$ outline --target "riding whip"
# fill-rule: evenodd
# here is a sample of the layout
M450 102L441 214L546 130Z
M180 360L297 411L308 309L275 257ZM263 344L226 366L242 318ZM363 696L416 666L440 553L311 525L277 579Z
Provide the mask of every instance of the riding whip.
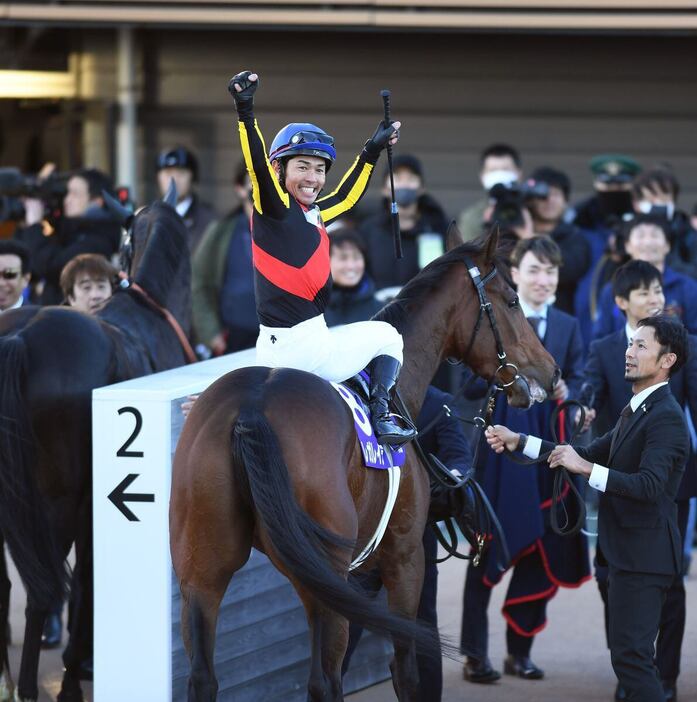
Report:
M388 165L391 193L391 220L395 254L397 260L402 258L402 251L400 227L399 222L398 207L395 196L392 150L392 146L388 140L386 148L387 152ZM382 90L381 95L384 106L384 125L386 129L390 127L390 100L391 94L389 90Z

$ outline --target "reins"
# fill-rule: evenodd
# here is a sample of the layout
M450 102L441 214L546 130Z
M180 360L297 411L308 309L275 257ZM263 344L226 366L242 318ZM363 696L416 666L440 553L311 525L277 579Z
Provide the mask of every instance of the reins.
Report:
M131 282L129 287L141 296L149 306L164 317L175 333L185 354L188 363L196 363L198 359L181 326L172 313L167 309L155 301L141 286L134 282Z

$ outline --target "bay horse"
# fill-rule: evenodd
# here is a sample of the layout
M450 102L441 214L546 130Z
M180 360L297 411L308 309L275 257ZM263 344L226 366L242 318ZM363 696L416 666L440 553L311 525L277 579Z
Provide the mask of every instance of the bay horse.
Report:
M390 668L397 698L402 702L417 700L416 644L439 656L438 635L415 621L423 578L424 559L422 541L429 503L429 479L409 445L397 501L381 545L363 567L378 569L387 592L389 610L358 593L346 580L350 562L374 533L387 496L387 477L384 472L364 468L350 409L328 382L306 372L281 368L249 367L230 372L213 383L199 398L186 421L174 456L170 506L170 541L172 558L182 595L182 635L191 665L188 702L212 702L218 694L213 662L218 608L231 577L247 562L252 546L266 553L274 565L290 579L305 606L312 645L308 700L342 701L341 665L347 643L347 619L393 638L395 655ZM493 232L485 242L458 245L425 268L376 318L392 323L404 337L404 362L397 389L411 416L416 417L431 378L444 357L455 357L467 362L479 375L503 383L512 405L527 407L550 392L560 373L519 308L516 294L495 269L498 235Z
M186 334L190 325L190 264L185 226L170 204L157 201L136 215L131 228L132 248L126 268L134 285L116 292L95 317L62 306L20 308L0 316L0 528L27 591L26 625L18 685L14 692L8 664L6 633L9 580L0 576L0 701L38 699L38 666L41 638L46 612L60 601L70 586L72 608L69 640L63 656L65 668L59 702L80 702L83 698L79 680L79 664L92 653L92 466L91 397L93 389L135 377L180 366L189 360L164 310L168 310ZM74 543L77 559L71 576L66 569L65 559Z

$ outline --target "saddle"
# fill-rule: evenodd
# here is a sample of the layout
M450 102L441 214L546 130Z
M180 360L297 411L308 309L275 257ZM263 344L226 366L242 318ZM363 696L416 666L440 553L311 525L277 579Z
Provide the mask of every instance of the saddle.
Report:
M343 383L331 383L352 411L356 431L363 455L366 467L378 469L385 469L395 466L401 467L405 460L405 452L404 447L393 447L388 444L378 444L371 420L371 414L369 406L370 384L370 376L367 370L364 370ZM407 426L413 426L410 422L399 415L393 414Z

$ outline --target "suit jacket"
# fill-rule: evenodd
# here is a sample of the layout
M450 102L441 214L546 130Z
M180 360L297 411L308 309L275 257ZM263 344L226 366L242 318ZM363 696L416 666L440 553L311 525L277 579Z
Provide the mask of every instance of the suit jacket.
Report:
M607 432L615 425L623 408L630 400L632 396L631 384L624 380L624 361L627 344L624 328L591 343L585 370L585 379L592 387L595 395L593 406L599 414L596 423L597 433L601 435ZM689 409L693 422L697 422L697 337L689 336L690 354L686 364L670 378L670 389L678 404ZM691 449L690 455L677 497L680 501L697 495L697 458Z
M483 435L476 468L478 478L500 520L513 558L550 533L548 521L548 505L552 494L553 472L543 466L525 469L506 458L487 449ZM570 398L577 396L583 375L583 348L577 319L551 306L547 313L547 325L543 344L562 370L562 376L568 384ZM491 423L504 425L516 431L551 439L549 432L549 418L557 403L549 400L525 410L510 407L504 395L499 393ZM587 565L569 556L577 548L576 538L564 538L559 552L548 552L550 570L560 581L575 582L584 576ZM503 575L497 570L496 541L492 545L492 555L487 561L487 577L490 582L497 582ZM578 571L570 573L568 565L578 566ZM486 392L486 383L482 381L480 390Z
M599 494L598 544L608 563L615 568L633 572L675 575L679 573L682 560L682 544L677 524L677 509L675 499L689 451L689 437L682 410L666 385L654 391L632 415L620 436L616 436L618 427L596 439L588 447L575 447L579 455L586 460L609 467L606 491ZM552 449L552 443L543 442L543 451Z

